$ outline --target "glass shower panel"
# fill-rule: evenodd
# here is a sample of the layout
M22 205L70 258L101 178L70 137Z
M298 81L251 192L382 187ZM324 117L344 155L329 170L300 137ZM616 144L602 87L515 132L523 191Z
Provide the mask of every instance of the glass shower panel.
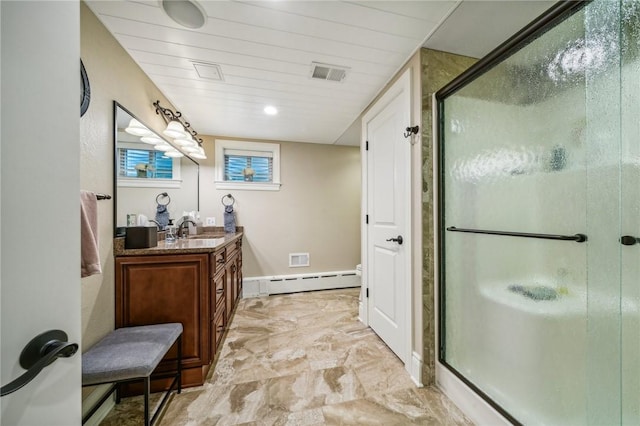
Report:
M621 172L621 235L636 237L640 237L640 1L622 2L621 9L621 91L621 149L622 153ZM634 245L621 247L621 268L622 272L621 291L621 365L622 425L640 425L640 240Z
M585 424L586 411L587 284L587 245L572 241L514 237L455 231L471 230L563 235L570 236L586 232L587 173L585 72L570 66L571 58L565 49L579 46L584 40L584 10L580 10L448 97L442 108L441 127L445 142L441 148L443 180L444 271L446 283L443 302L444 320L441 359L521 423L528 424Z
M587 307L588 311L587 366L587 425L620 424L621 379L620 374L621 363L620 292L621 284L620 251L620 203L621 151L620 23L620 3L616 1L597 1L589 4L585 9L585 34L581 55L590 60L585 68L586 86L587 121L586 130L588 183L586 208L588 220L588 278Z

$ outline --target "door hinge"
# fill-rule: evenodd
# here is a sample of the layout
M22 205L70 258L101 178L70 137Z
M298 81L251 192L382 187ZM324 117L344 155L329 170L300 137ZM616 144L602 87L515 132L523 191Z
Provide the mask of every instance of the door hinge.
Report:
M368 213L365 217L365 223L368 224L369 224L369 217Z
M368 151L369 149L369 143L370 142L366 141L365 146L365 150Z
M369 290L370 289L366 288L366 298L369 298Z

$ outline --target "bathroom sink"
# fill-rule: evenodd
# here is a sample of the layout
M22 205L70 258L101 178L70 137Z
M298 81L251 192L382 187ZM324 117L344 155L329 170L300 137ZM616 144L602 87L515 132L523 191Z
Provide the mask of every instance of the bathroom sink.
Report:
M203 233L205 234L190 235L186 238L191 239L211 239L224 238L225 236L224 234L214 233L216 234L208 233Z

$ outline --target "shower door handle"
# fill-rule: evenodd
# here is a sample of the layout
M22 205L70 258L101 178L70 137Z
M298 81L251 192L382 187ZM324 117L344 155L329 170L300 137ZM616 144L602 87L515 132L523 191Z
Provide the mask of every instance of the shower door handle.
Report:
M629 246L631 245L635 245L636 243L640 242L640 239L636 237L627 235L623 236L620 239L621 244Z
M400 234L398 237L394 238L386 239L386 241L391 242L396 242L400 245L402 245L403 241L403 238Z

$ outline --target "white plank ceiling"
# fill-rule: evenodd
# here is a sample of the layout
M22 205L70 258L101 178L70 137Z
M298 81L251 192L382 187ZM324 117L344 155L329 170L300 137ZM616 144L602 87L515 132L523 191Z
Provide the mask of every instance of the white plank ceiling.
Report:
M370 1L198 1L208 16L205 25L196 31L182 27L167 16L158 1L87 1L89 7L143 70L200 134L317 143L359 145L358 132L346 132L348 128L408 58L421 46L479 57L485 54L550 6L550 2ZM312 61L349 68L346 78L341 82L323 81L310 78ZM224 81L200 78L193 63L217 64L222 72ZM266 105L274 105L280 112L270 117L262 111ZM500 22L501 11L507 11L506 24Z

